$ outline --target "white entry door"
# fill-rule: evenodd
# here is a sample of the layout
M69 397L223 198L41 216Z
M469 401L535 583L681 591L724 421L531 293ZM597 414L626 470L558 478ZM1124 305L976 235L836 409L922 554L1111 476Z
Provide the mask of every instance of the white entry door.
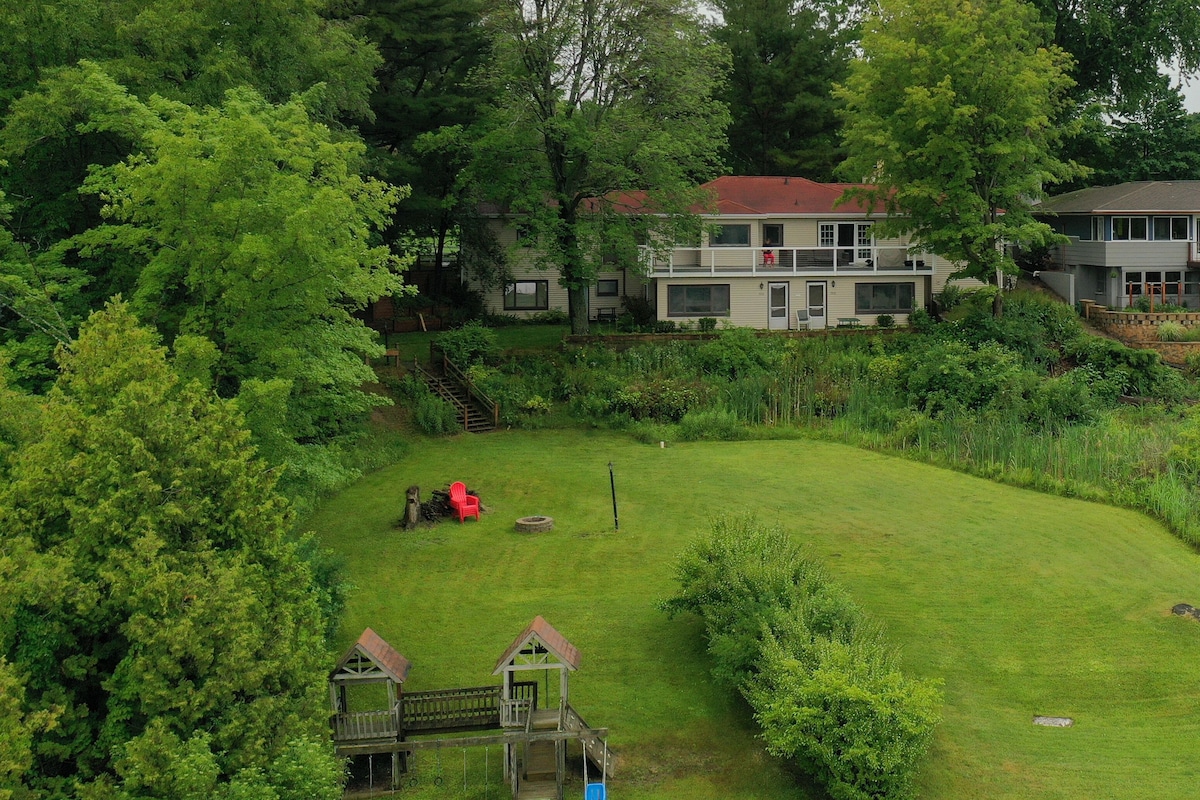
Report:
M785 282L777 283L773 282L768 284L768 304L769 320L768 329L773 330L788 330L789 305L789 284Z
M807 296L808 326L810 330L826 328L826 282L822 281L807 282Z

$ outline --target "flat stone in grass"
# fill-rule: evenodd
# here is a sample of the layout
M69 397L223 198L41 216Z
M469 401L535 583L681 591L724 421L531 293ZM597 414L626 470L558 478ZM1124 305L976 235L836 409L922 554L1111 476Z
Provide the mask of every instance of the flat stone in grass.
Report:
M1073 719L1068 717L1042 716L1038 715L1033 717L1033 724L1041 726L1056 727L1069 727L1073 726Z
M1200 621L1200 610L1187 603L1181 603L1176 605L1172 608L1172 612L1176 615L1183 616L1189 616Z

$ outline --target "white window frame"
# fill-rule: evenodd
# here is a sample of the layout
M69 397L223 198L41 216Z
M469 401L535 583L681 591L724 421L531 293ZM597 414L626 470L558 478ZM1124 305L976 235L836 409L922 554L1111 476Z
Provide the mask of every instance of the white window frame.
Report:
M1112 241L1149 241L1151 225L1148 217L1142 216L1112 216ZM1127 235L1123 236L1118 236L1118 221L1124 221ZM1134 226L1135 222L1139 222L1143 227L1142 236L1134 236Z
M872 222L819 222L818 227L818 246L832 248L837 246L837 225L842 224L853 224L855 228L854 238L855 244L854 250L856 260L862 260L871 258L875 245Z
M1191 229L1190 218L1186 216L1176 215L1171 216L1156 216L1152 218L1152 227L1155 241L1191 241L1190 233ZM1167 226L1167 235L1159 239L1157 228L1160 221L1165 221ZM1176 223L1183 223L1183 236L1176 236Z

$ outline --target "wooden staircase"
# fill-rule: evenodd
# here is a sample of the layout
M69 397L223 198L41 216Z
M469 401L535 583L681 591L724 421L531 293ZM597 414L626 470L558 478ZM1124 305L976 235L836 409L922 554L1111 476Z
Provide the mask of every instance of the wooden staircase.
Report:
M518 787L517 800L559 800L558 777L558 756L556 747L565 745L549 741L540 741L529 744L523 769L524 775ZM557 709L533 710L527 731L552 731L559 729L559 713Z
M429 368L422 367L415 358L412 369L438 397L451 404L456 410L465 430L472 433L482 433L495 430L499 423L499 406L479 390L465 373L431 342Z
M455 407L464 421L464 428L468 433L483 433L492 431L496 428L493 415L484 411L471 395L467 388L446 375L439 376L423 370L421 374L425 382L435 394Z

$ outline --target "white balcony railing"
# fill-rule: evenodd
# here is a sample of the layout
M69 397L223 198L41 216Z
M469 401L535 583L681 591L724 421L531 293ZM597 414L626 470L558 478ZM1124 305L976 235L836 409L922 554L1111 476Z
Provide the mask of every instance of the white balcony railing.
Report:
M643 247L642 257L648 273L656 277L729 276L734 275L767 276L826 274L865 274L888 273L930 275L934 272L932 254L903 246L872 247L707 247L675 248L664 253Z

